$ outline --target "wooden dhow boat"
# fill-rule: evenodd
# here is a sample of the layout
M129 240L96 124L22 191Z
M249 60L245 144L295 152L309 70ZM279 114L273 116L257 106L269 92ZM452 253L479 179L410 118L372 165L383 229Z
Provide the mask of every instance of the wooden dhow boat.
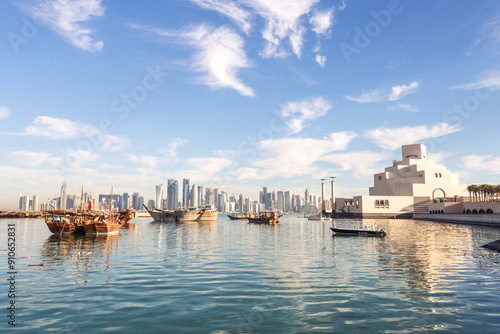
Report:
M246 214L249 223L278 223L279 221L278 222L279 219L282 215L276 212L269 211L271 212L248 213Z
M248 219L246 215L242 213L239 213L235 212L237 213L227 214L227 215L229 219L234 220L246 220Z

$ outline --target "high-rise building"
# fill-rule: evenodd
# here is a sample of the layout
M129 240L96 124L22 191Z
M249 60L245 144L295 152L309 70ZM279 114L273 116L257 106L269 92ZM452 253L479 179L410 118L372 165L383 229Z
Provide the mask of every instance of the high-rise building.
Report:
M195 208L199 207L198 198L198 186L195 184L193 184L192 187L190 194L190 206Z
M305 204L308 205L306 204L310 202L310 194L308 189L306 189L305 192Z
M268 207L268 199L267 186L263 186L262 197L263 195L261 203L264 203L266 211Z
M137 211L138 210L140 211L143 210L144 201L144 197L143 196L139 196L138 201Z
M198 206L202 206L204 204L203 197L203 186L198 186Z
M173 179L169 179L168 182L167 194L168 202L168 208L169 210L173 210L177 209L178 203L178 181Z
M22 193L19 193L18 209L21 210L22 210L23 206L23 197Z
M286 212L291 211L291 203L290 192L288 191L287 190L284 194L284 207Z
M149 199L151 200L148 200L148 204L147 205L148 209L152 210L153 208L154 210L155 205L155 201L153 199Z
M207 205L215 205L214 193L214 189L210 187L208 187L206 188L205 203Z
M136 210L140 209L139 208L139 194L140 193L136 192L134 194L133 192L132 199L132 203L131 208L135 209Z
M29 209L29 204L30 200L29 195L24 195L23 198L23 202L22 211L29 211L30 207Z
M155 202L156 208L161 209L163 209L162 204L163 194L164 188L163 184L159 184L155 186L156 194L156 200Z
M189 207L189 179L183 179L183 183L182 202L182 207L186 208Z
M60 197L59 204L59 208L65 210L67 207L67 186L66 182L64 182L61 187Z
M32 201L32 210L34 211L38 211L39 209L38 196L36 195L34 195Z
M130 197L128 193L123 193L122 198L122 205L124 205L120 208L123 210L125 210L129 209L129 201Z
M281 211L285 211L285 206L284 195L283 191L278 191L277 194L277 210Z

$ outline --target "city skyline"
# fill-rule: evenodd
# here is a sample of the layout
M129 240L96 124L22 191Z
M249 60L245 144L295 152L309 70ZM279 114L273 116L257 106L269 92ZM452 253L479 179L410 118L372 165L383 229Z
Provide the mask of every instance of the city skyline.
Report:
M144 197L135 191L131 197L129 192L113 193L113 208L119 210L134 209L143 212L143 203L150 209L156 208L166 210L173 210L184 207L196 207L207 205L212 205L220 212L249 211L299 211L310 204L321 210L322 197L312 193L306 188L303 197L299 194L281 190L266 193L268 186L263 186L257 198L245 197L243 193L236 194L208 186L201 186L193 185L193 190L188 193L189 199L188 206L179 201L174 205L169 199L170 192L156 191L161 196L153 198ZM18 193L18 208L9 208L9 211L31 211L61 209L72 209L87 208L90 200L90 207L94 209L108 210L110 194L95 193L91 190L86 192L82 187L79 193L67 193L67 184L65 181L61 186L60 197L50 197L40 201L37 194L29 195ZM223 202L236 203L236 206L226 206L220 204L222 198ZM161 189L163 184L155 185L155 189ZM255 208L254 203L262 204L262 207ZM329 204L332 198L325 197ZM203 188L207 192L203 197ZM172 183L178 181L171 179ZM179 193L174 198L178 198ZM196 195L200 192L200 196Z
M152 1L146 5L130 1L115 3L107 1L18 0L2 2L0 29L3 39L0 87L0 152L4 158L0 164L0 211L18 207L18 193L38 195L40 204L66 181L68 193L79 193L81 185L103 194L113 185L118 192L142 193L146 201L156 198L155 185L164 184L164 193L169 193L169 179L178 180L178 201L187 202L185 189L205 185L258 199L261 186L301 193L307 188L319 194L321 179L337 176L336 191L339 196L367 195L374 174L399 156L398 149L404 144L424 143L429 157L458 174L462 183L499 183L500 153L489 140L500 118L496 110L500 100L500 69L498 65L500 3L487 0L456 5L452 2L379 0L370 2L303 0L293 2L252 0L231 2L219 0Z

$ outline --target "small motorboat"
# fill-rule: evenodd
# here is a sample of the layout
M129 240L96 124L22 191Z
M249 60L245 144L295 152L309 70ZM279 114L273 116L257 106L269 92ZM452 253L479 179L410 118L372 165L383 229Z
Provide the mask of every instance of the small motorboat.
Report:
M378 236L382 237L387 235L385 229L376 230L362 229L353 229L333 228L334 227L330 228L334 233L334 235L349 236Z

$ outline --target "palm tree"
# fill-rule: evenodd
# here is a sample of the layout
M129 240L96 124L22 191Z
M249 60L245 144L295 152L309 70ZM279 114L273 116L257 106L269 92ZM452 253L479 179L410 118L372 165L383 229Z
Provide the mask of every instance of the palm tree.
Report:
M466 189L467 189L467 191L469 194L469 199L471 203L472 201L472 195L474 191L474 185L468 185Z

